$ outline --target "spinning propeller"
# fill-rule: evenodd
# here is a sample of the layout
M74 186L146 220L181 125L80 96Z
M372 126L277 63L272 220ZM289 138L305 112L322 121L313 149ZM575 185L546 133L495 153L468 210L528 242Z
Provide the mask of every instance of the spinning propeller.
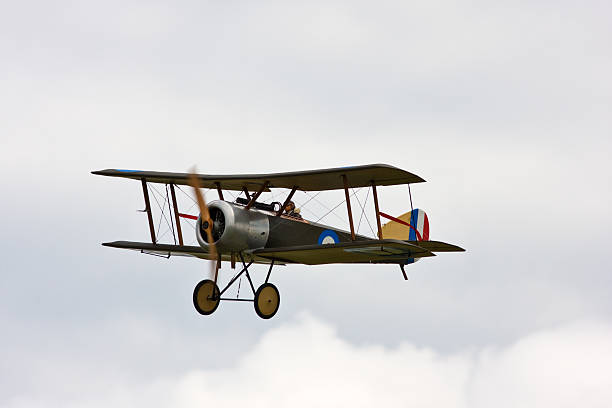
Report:
M193 188L197 201L200 212L201 220L201 228L205 230L209 247L209 253L212 261L213 259L211 274L211 280L215 277L218 259L215 241L213 237L213 221L210 216L210 212L202 194L200 188L201 188L200 181L195 172L195 167L191 169L188 180L189 185Z

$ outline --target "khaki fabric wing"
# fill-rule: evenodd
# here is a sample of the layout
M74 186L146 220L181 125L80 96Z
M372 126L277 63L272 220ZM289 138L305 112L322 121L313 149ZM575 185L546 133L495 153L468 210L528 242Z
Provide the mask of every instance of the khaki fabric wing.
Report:
M282 248L266 248L253 251L252 254L258 257L273 259L288 263L295 263L311 265L342 263L400 263L411 258L436 256L431 251L411 243L394 240L373 240L369 241L361 241L323 245L313 245Z
M110 242L102 243L103 246L122 249L136 250L142 252L165 256L188 256L197 257L203 259L209 259L209 253L201 247L197 246L162 244L155 244L144 242L120 241Z
M136 250L142 253L151 254L168 257L173 256L186 256L209 260L213 260L211 254L203 248L199 246L194 246L163 244L155 244L143 242L121 241L116 241L112 242L103 243L102 246L124 249ZM247 257L247 261L252 261L257 264L269 264L272 260L254 256L256 257ZM221 254L221 260L230 262L232 257L228 254Z
M369 187L373 182L379 186L419 183L426 181L419 176L393 166L382 164L369 165L278 173L262 174L216 175L196 174L202 188L214 188L218 186L224 190L242 191L244 187L256 191L268 181L267 187L263 190L268 192L270 188L283 188L290 189L297 185L302 191L316 191L344 189L344 182L342 176L347 176L348 187ZM189 174L184 173L113 169L92 171L93 174L114 177L127 178L156 183L187 185Z

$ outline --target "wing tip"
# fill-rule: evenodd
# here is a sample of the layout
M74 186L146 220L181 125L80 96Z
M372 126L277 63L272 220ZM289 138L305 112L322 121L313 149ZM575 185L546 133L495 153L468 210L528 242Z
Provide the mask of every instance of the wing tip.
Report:
M127 242L125 241L113 241L111 242L105 242L101 243L102 246L109 247L117 247L123 243Z
M91 174L97 175L112 176L121 174L136 173L140 173L144 172L143 170L131 169L105 169L101 170L97 170L91 171Z

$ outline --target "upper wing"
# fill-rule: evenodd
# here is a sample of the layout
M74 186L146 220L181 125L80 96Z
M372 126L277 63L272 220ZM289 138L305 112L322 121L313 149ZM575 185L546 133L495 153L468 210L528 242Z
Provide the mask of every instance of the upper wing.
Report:
M400 263L412 258L436 256L431 251L411 243L397 240L370 240L366 241L347 242L335 244L312 245L280 248L269 248L259 249L252 252L257 257L272 259L288 263L296 263L314 265L336 263Z
M245 186L250 190L258 190L267 180L269 188L284 188L291 189L296 187L304 191L316 191L340 189L344 188L342 176L346 176L349 187L363 187L370 186L373 182L379 186L416 183L426 181L416 175L390 165L379 164L317 170L264 174L226 175L209 175L201 174L197 175L203 188L215 188L219 187L225 190L241 191ZM131 170L108 169L91 172L94 174L107 176L128 178L157 183L170 183L182 185L188 185L188 173L179 173Z
M166 257L175 256L187 256L196 257L202 259L213 260L208 251L199 246L185 246L166 244L155 244L142 242L120 241L106 242L101 245L115 248L136 250L142 253L157 255ZM259 264L268 264L272 261L270 259L253 256L247 259ZM222 257L222 261L231 261L230 254L224 254Z

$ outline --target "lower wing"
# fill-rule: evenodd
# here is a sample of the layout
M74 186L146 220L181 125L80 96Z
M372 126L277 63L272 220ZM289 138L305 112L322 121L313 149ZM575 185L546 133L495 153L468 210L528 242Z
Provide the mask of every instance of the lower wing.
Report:
M136 250L142 253L165 257L176 256L186 256L209 260L214 260L206 249L199 246L194 246L163 244L155 244L143 242L121 241L102 243L103 246L124 249ZM268 264L272 261L266 258L261 258L253 255L248 261L252 261L257 264ZM221 254L221 260L231 262L231 254ZM245 260L250 257L246 256Z
M277 260L288 263L295 263L311 265L338 263L386 263L393 264L402 263L412 258L419 258L435 256L434 252L448 252L463 251L463 249L453 245L435 241L404 241L388 239L384 240L375 240L348 242L333 244L313 245L279 248L266 248L255 250L251 253L258 257Z
M465 251L461 248L454 245L436 241L405 241L388 239L348 242L334 244L312 245L277 248L263 248L245 252L245 259L261 264L268 264L274 260L277 264L292 263L312 265L343 263L378 263L397 264L415 258L422 258L435 256L434 252L454 252ZM103 246L124 249L136 250L143 253L166 257L175 256L189 256L209 260L213 259L207 250L199 246L185 246L166 244L155 244L143 242L121 241L102 243ZM231 254L221 254L221 261L231 261Z

